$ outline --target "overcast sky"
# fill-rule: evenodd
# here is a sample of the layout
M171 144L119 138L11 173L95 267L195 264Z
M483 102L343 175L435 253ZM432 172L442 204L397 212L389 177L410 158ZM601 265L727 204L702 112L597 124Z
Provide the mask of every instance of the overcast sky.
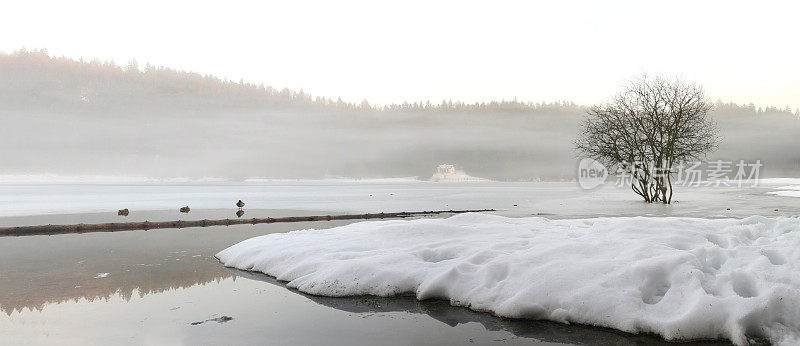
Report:
M671 1L610 1L486 2L378 1L179 2L178 1L16 1L4 3L0 17L0 50L8 52L21 48L46 48L52 55L107 59L123 64L132 58L145 62L270 85L304 90L313 94L358 101L364 98L379 104L419 99L476 101L516 97L532 101L570 100L587 105L604 100L628 78L639 72L677 74L704 84L712 98L765 105L800 107L800 6L797 2Z

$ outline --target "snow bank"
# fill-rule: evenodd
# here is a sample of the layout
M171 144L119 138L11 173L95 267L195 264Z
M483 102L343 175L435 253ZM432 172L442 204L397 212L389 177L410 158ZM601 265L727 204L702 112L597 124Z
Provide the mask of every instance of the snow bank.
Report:
M306 230L256 237L227 248L216 255L224 265L269 274L306 293L329 296L415 294L418 299L443 298L454 304L506 317L544 319L609 327L633 333L650 331L670 340L706 338L726 338L737 344L746 344L750 336L764 337L777 344L798 344L800 335L800 219L753 217L744 219L646 218L641 217L556 220L541 218L510 218L481 214L464 214L445 219L433 219L363 222L326 230Z
M447 174L435 173L428 181L435 182L487 182L492 181L484 178L474 177L469 175L462 171L458 170L456 172L451 174Z

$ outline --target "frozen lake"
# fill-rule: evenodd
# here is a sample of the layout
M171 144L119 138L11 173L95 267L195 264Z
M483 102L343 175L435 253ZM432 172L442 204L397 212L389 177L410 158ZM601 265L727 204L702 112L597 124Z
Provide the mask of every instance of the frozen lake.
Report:
M194 209L230 209L239 198L245 201L247 210L269 209L316 210L343 212L378 212L465 209L496 209L501 215L514 216L545 215L553 218L607 216L662 216L731 217L793 215L800 213L800 199L785 195L798 192L780 181L749 188L725 187L676 187L674 205L644 204L628 189L607 185L591 191L581 190L575 182L543 182L529 183L507 182L437 183L399 180L394 182L316 181L245 183L161 183L116 185L108 184L0 184L0 217L17 216L115 212L126 207L132 210L128 220L135 220L138 210L175 210L186 205ZM194 217L191 213L183 217L188 219ZM13 222L8 219L1 222Z

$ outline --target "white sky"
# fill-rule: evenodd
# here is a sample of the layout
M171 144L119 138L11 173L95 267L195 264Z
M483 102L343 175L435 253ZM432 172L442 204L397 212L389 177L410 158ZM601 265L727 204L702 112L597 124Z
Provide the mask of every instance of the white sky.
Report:
M185 2L163 1L9 1L0 6L0 50L8 52L21 48L46 48L53 55L114 60L120 65L135 57L142 66L146 62L274 86L301 89L313 94L354 101L364 98L379 104L427 99L437 102L443 99L475 101L516 97L532 101L570 100L584 104L599 102L616 92L623 82L638 72L677 74L704 84L712 98L765 105L800 107L800 5L796 2L671 1L655 2L629 1L465 2L404 1L386 2L371 1Z

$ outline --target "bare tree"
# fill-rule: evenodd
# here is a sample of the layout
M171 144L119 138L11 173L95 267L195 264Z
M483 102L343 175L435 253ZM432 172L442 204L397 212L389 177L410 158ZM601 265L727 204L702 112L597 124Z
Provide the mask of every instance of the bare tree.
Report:
M606 104L590 108L582 123L579 137L575 142L576 149L583 156L595 159L617 172L631 175L631 188L647 202L671 203L673 193L672 176L676 173L672 168L683 162L698 160L717 147L719 138L716 124L708 115L714 106L706 97L702 86L694 83L686 83L677 78L653 77L642 75L633 80Z

